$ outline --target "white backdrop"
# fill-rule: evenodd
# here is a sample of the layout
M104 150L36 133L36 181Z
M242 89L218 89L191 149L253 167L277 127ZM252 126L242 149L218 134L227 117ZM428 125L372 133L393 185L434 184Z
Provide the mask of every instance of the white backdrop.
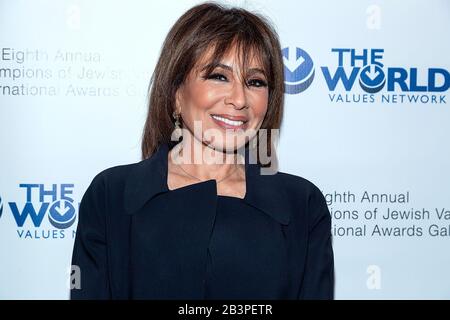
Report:
M226 1L264 14L272 20L278 30L286 58L286 80L290 91L286 96L285 114L279 147L280 170L305 177L318 185L326 196L333 219L337 299L450 299L450 152L449 61L450 2L445 0L421 1L268 1ZM0 143L1 155L0 178L0 299L68 299L68 276L79 202L94 175L107 167L140 161L140 134L146 115L146 89L164 38L171 26L182 13L199 1L24 1L0 0Z

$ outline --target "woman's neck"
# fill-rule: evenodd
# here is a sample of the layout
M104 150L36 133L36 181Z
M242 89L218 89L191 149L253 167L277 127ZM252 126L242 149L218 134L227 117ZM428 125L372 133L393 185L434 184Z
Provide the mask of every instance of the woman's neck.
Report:
M173 164L180 166L183 171L188 175L190 175L202 181L212 179L221 180L230 176L234 176L236 173L239 174L244 170L244 157L240 149L236 152L223 152L220 150L216 150L212 147L204 144L196 139L191 139L192 142L185 142L184 139L170 150L169 155Z

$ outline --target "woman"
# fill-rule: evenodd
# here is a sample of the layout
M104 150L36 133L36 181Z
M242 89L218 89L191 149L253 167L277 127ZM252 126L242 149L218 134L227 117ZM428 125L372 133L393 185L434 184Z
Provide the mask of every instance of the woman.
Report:
M143 157L142 162L107 169L96 176L87 190L80 205L78 226L73 255L73 265L79 266L81 273L80 289L72 289L71 299L99 298L134 299L333 299L333 253L331 244L330 215L324 198L319 189L305 179L289 174L273 171L268 174L264 170L276 163L272 133L280 127L282 115L284 84L281 50L277 35L264 18L242 9L228 9L215 4L205 3L189 10L174 24L166 39L152 79L148 117L145 125L142 145Z

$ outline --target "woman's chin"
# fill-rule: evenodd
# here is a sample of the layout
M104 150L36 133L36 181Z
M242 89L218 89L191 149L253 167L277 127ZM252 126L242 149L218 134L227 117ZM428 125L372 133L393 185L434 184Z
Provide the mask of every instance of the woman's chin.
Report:
M206 142L206 145L213 150L215 150L224 153L233 153L237 150L241 148L245 145L245 139L244 141L234 142L224 142L220 141L212 142Z

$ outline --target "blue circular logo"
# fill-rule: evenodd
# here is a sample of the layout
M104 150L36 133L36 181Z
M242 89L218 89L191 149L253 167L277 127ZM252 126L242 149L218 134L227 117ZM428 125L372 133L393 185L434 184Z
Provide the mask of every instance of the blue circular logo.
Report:
M360 78L359 82L362 89L369 93L376 93L383 89L386 82L385 74L382 68L378 65L367 65L361 70L360 74Z
M50 223L56 228L61 229L65 229L70 227L75 221L76 216L75 213L75 209L72 203L68 201L64 200L55 201L51 206L49 210L49 214L48 215Z
M282 50L284 65L285 87L285 93L290 94L297 94L302 92L306 90L311 84L313 80L315 75L314 64L311 58L307 52L299 48L295 48L287 47Z

